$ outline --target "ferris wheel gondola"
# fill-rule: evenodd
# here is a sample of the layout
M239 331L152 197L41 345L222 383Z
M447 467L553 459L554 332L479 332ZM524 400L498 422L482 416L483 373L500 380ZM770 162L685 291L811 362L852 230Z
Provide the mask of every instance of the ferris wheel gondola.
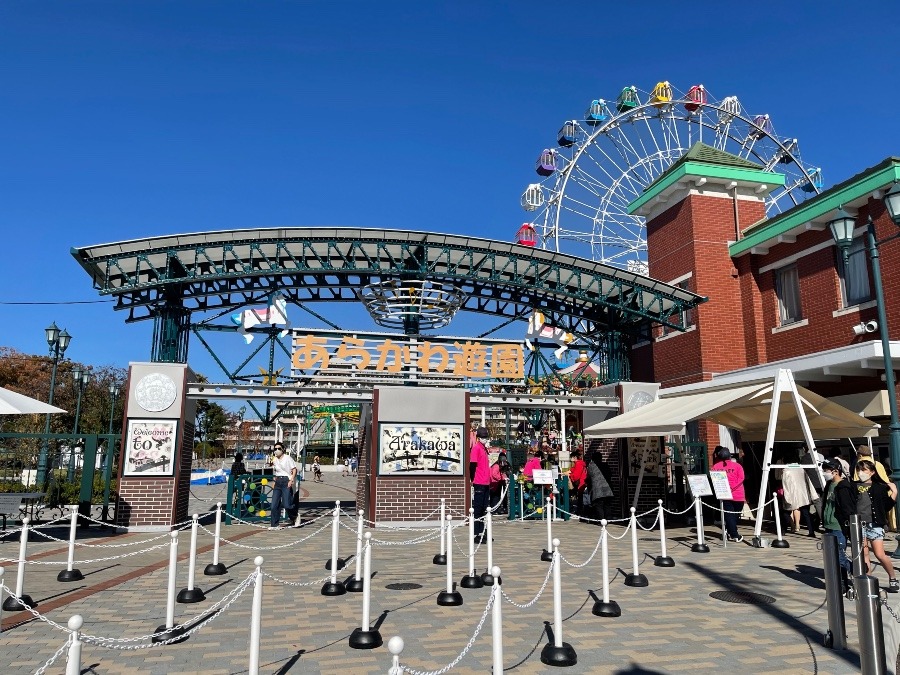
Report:
M684 94L667 81L660 81L647 93L634 86L625 86L611 104L599 97L591 100L582 119L565 121L557 135L557 149L543 149L535 165L540 181L529 185L520 200L535 230L537 247L567 252L635 271L646 271L646 233L643 218L629 214L627 206L698 141L758 164L763 169L785 174L784 185L766 195L766 211L771 215L786 210L822 190L822 170L807 164L801 159L798 139L778 137L770 114L748 115L735 95L716 100L702 84L693 85Z

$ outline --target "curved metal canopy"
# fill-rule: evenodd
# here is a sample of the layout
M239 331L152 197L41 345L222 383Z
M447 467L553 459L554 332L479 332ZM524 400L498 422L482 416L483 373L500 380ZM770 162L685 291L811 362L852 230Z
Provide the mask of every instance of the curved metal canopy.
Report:
M226 311L259 301L276 289L294 303L357 301L361 287L385 279L433 279L453 283L467 295L462 310L511 318L526 317L533 308L541 309L554 324L580 334L597 334L606 331L635 332L638 326L658 322L680 330L680 314L707 299L671 285L614 267L567 255L501 241L438 233L356 228L275 228L220 231L148 238L72 249L72 254L91 277L99 293L117 298L116 309L128 311L128 322L155 318L173 305L187 312Z

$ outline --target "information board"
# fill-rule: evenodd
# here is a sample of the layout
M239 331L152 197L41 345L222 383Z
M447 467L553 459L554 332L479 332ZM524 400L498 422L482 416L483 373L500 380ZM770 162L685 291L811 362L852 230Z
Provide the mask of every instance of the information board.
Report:
M534 469L532 475L534 485L553 485L553 470L538 469Z
M692 495L696 497L712 496L713 492L708 477L704 474L700 474L696 475L688 475L687 478L690 489Z
M732 493L728 479L727 472L723 471L709 471L712 483L712 487L714 491L716 498L722 501L729 501L733 499Z

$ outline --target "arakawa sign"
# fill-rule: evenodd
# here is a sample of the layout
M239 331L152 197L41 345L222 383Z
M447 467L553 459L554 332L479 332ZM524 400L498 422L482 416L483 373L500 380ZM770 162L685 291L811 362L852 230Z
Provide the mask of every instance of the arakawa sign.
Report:
M379 475L416 474L449 475L462 475L463 438L464 424L441 425L431 425L427 424L407 425L383 422L380 426L379 441Z
M327 335L294 333L292 344L292 366L295 371L323 371L338 364L352 365L355 372L399 373L412 369L421 374L440 374L469 379L495 378L520 380L524 378L524 348L521 343L493 342L440 338L434 340L409 342L387 338L372 339L341 335L339 342Z

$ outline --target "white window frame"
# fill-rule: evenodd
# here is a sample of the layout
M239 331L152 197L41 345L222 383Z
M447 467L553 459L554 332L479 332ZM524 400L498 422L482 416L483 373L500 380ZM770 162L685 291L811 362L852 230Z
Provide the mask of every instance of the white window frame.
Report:
M775 270L775 291L778 307L779 325L784 326L803 321L802 295L801 295L798 265L788 265ZM790 279L792 285L796 296L796 316L791 311L791 309L786 302L785 291L786 291L785 280Z

